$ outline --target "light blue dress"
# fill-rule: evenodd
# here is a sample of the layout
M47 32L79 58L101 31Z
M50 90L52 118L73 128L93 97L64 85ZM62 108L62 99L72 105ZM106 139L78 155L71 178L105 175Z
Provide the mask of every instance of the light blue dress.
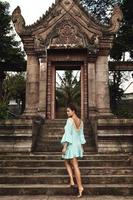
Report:
M61 140L61 144L63 144L67 142L68 143L67 145L67 149L65 153L66 154L62 154L62 158L65 159L71 159L75 157L81 157L82 159L83 155L83 151L82 146L81 144L85 144L86 142L83 131L83 122L81 119L81 123L79 128L77 130L77 128L72 118L68 118L66 124L64 128L65 131Z

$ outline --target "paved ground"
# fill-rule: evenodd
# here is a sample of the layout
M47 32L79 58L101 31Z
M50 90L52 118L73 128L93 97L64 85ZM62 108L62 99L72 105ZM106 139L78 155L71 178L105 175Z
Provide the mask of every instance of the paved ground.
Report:
M0 200L73 200L78 199L76 196L53 196L37 195L33 195L35 196L29 195L25 195L23 196L0 196ZM99 196L85 196L85 195L81 198L80 199L85 200L133 200L133 196L101 196L103 195Z

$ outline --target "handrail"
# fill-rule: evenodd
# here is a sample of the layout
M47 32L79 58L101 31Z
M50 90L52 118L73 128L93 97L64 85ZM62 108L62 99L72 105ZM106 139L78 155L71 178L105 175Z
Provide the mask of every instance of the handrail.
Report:
M37 143L37 139L43 124L45 123L45 118L40 115L36 115L36 117L35 115L32 121L32 144L31 151L32 153L35 149L36 143Z
M19 115L18 115L8 110L7 111L8 113L15 118L19 118L21 116Z

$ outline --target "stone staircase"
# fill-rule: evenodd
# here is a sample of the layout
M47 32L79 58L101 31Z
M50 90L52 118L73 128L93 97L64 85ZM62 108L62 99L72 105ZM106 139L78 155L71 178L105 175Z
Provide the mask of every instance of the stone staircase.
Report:
M64 128L66 121L65 119L56 119L52 120L46 120L44 124L42 125L41 129L36 138L35 152L52 151L54 152L55 151L61 152L62 145L60 143L62 137L64 132ZM85 145L84 146L84 150L90 152L96 152L95 137L91 129L91 127L89 121L85 121L84 124L84 132L86 140L87 141Z
M19 154L15 153L1 154L0 157L0 195L8 195L35 194L58 195L77 195L77 188L72 189L68 187L69 182L69 178L62 159L61 158L61 152L43 152L43 154ZM82 181L85 189L84 194L87 195L99 195L133 195L133 165L132 167L129 159L128 161L129 155L127 154L91 154L88 152L84 152L84 158L79 160L79 166L81 171Z
M69 188L69 178L62 159L61 158L61 152L62 148L60 141L64 131L64 127L66 120L46 120L44 124L40 128L36 140L34 151L32 154L30 153L32 141L32 132L34 125L32 128L32 120L24 119L13 120L1 121L0 126L1 147L0 148L0 195L10 195L33 194L60 195L77 195L77 188ZM84 132L87 142L84 146L85 153L83 159L79 159L79 165L81 172L82 180L85 190L84 194L101 195L133 195L133 168L131 160L131 153L108 153L106 152L102 154L96 152L95 137L90 124L87 120L84 124ZM101 132L98 132L98 137L100 137ZM99 125L98 130L102 130Z

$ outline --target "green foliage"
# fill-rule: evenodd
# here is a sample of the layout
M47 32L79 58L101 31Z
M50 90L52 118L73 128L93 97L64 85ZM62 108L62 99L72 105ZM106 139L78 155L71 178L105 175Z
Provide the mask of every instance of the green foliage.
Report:
M121 27L115 39L114 38L113 46L110 53L111 58L112 58L115 60L120 60L125 58L125 52L129 52L131 58L133 58L133 4L132 0L80 0L81 3L86 9L90 14L95 15L98 20L103 23L108 24L110 16L111 16L113 6L117 3L119 4L122 10L123 14L123 22Z
M0 103L0 119L5 119L9 118L8 108L8 104L5 104L7 103L1 100Z
M113 113L118 116L122 118L133 118L133 101L132 100L128 101L130 100L120 100L119 104L117 105L117 109L112 111L114 112Z
M79 71L74 75L72 70L66 70L63 75L64 76L60 76L60 74L58 74L58 76L61 82L61 84L57 83L56 92L56 99L57 105L63 106L63 107L68 105L69 103L73 103L79 105L80 105L80 80L78 81L77 79Z
M25 97L26 83L25 76L23 72L18 72L20 73L8 73L7 72L6 77L3 83L3 95L0 101L0 119L6 119L11 118L13 117L9 110L9 105L8 105L11 99L12 101L14 98L17 102L17 100L22 101L22 111L20 112L23 112L25 104Z
M6 102L9 102L9 100L14 99L18 99L23 100L25 96L26 84L26 82L25 77L23 72L20 72L16 74L9 74L7 73L6 79L4 81L3 86L4 94L4 98Z
M110 92L110 104L112 112L116 115L120 117L126 117L128 118L133 117L133 100L129 101L121 99L124 97L124 90L122 88L122 84L127 81L128 81L129 77L129 73L125 72L115 71L111 71L113 72L110 72L109 86Z
M18 46L20 46L20 42L16 41L15 38L15 34L13 34L13 30L11 21L11 17L9 14L9 4L6 2L1 2L0 0L0 68L4 62L4 66L11 66L15 64L17 65L23 62L25 62L24 56L24 52L22 52L21 48Z
M125 56L123 56L125 53L125 52L129 52L131 58L133 58L133 4L131 0L125 0L121 6L122 11L124 16L123 23L114 41L114 44L110 54L113 59L118 60L122 59L122 57L123 57L123 61Z
M113 5L117 3L121 3L121 0L80 0L81 3L90 14L92 15L94 14L99 21L104 23L108 23L109 22L109 18L112 11Z

